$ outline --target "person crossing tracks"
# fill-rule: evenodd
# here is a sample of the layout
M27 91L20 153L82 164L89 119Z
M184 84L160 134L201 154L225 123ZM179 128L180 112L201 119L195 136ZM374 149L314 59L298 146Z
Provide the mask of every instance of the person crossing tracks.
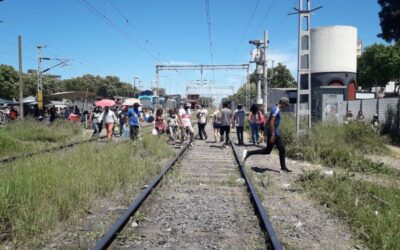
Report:
M275 145L279 151L279 156L280 160L281 170L287 172L293 172L287 168L285 160L285 147L282 140L279 127L280 127L281 117L281 110L285 110L289 105L289 99L286 97L282 97L279 102L276 106L272 108L270 116L267 122L267 146L262 149L251 151L243 150L243 164L247 158L253 155L259 155L270 154Z

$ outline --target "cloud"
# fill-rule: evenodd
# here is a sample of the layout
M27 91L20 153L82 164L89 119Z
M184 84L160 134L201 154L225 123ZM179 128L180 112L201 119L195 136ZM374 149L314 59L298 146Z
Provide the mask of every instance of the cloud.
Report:
M284 52L271 50L268 55L269 65L270 67L271 65L271 61L274 60L274 65L276 65L279 63L281 63L287 66L287 67L291 72L294 77L297 73L297 53L295 52Z

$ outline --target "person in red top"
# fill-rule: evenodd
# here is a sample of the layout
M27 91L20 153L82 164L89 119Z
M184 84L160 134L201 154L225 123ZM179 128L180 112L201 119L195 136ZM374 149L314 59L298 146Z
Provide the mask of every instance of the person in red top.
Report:
M18 116L18 114L17 110L13 107L12 106L9 114L9 118L12 120L16 120Z
M164 121L163 110L162 108L158 108L156 111L156 115L154 123L154 128L157 130L158 134L159 135L165 132L166 126Z

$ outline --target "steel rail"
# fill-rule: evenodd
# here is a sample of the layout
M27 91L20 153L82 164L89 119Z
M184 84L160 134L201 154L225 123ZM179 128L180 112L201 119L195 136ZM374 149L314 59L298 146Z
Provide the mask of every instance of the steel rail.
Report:
M45 153L48 153L58 151L66 148L70 148L74 146L86 143L92 142L98 140L95 138L91 138L89 139L70 143L63 145L53 147L35 152L26 153L18 154L14 156L2 158L0 158L0 164L3 163L7 163L12 162L16 160L26 158ZM153 125L151 124L147 125L145 125L141 126L141 129L145 129ZM105 136L101 136L97 139L104 139L107 137Z
M96 140L98 139L92 138L90 139L84 140L53 147L35 152L25 153L20 154L13 156L4 158L0 158L0 163L7 163L20 159L31 157L35 155L39 155L40 154L53 152L61 150L66 148L70 148L77 145L91 142ZM105 137L107 136L102 136L98 138L101 139L107 138Z
M248 189L251 195L251 199L252 199L255 210L259 217L261 221L262 226L269 238L267 240L270 245L271 245L272 249L279 250L283 249L277 237L274 229L265 210L260 198L255 189L253 185L249 176L246 171L243 163L240 159L240 157L235 146L231 142L232 149L234 153L235 158L239 166L241 173L245 180Z
M135 213L150 194L154 189L160 182L169 170L171 170L174 165L181 157L185 152L187 150L187 146L182 149L179 152L173 159L166 164L161 173L157 176L149 183L148 187L145 188L124 213L123 215L118 218L118 219L97 243L93 249L96 250L100 250L107 249L117 236L119 232L123 229L129 220Z

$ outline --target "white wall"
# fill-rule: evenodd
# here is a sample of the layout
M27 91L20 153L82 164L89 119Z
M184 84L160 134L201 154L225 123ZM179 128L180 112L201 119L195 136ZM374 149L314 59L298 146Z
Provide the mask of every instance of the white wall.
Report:
M355 27L347 26L331 26L327 27L322 27L311 29L311 73L334 72L348 72L357 73L357 30Z

